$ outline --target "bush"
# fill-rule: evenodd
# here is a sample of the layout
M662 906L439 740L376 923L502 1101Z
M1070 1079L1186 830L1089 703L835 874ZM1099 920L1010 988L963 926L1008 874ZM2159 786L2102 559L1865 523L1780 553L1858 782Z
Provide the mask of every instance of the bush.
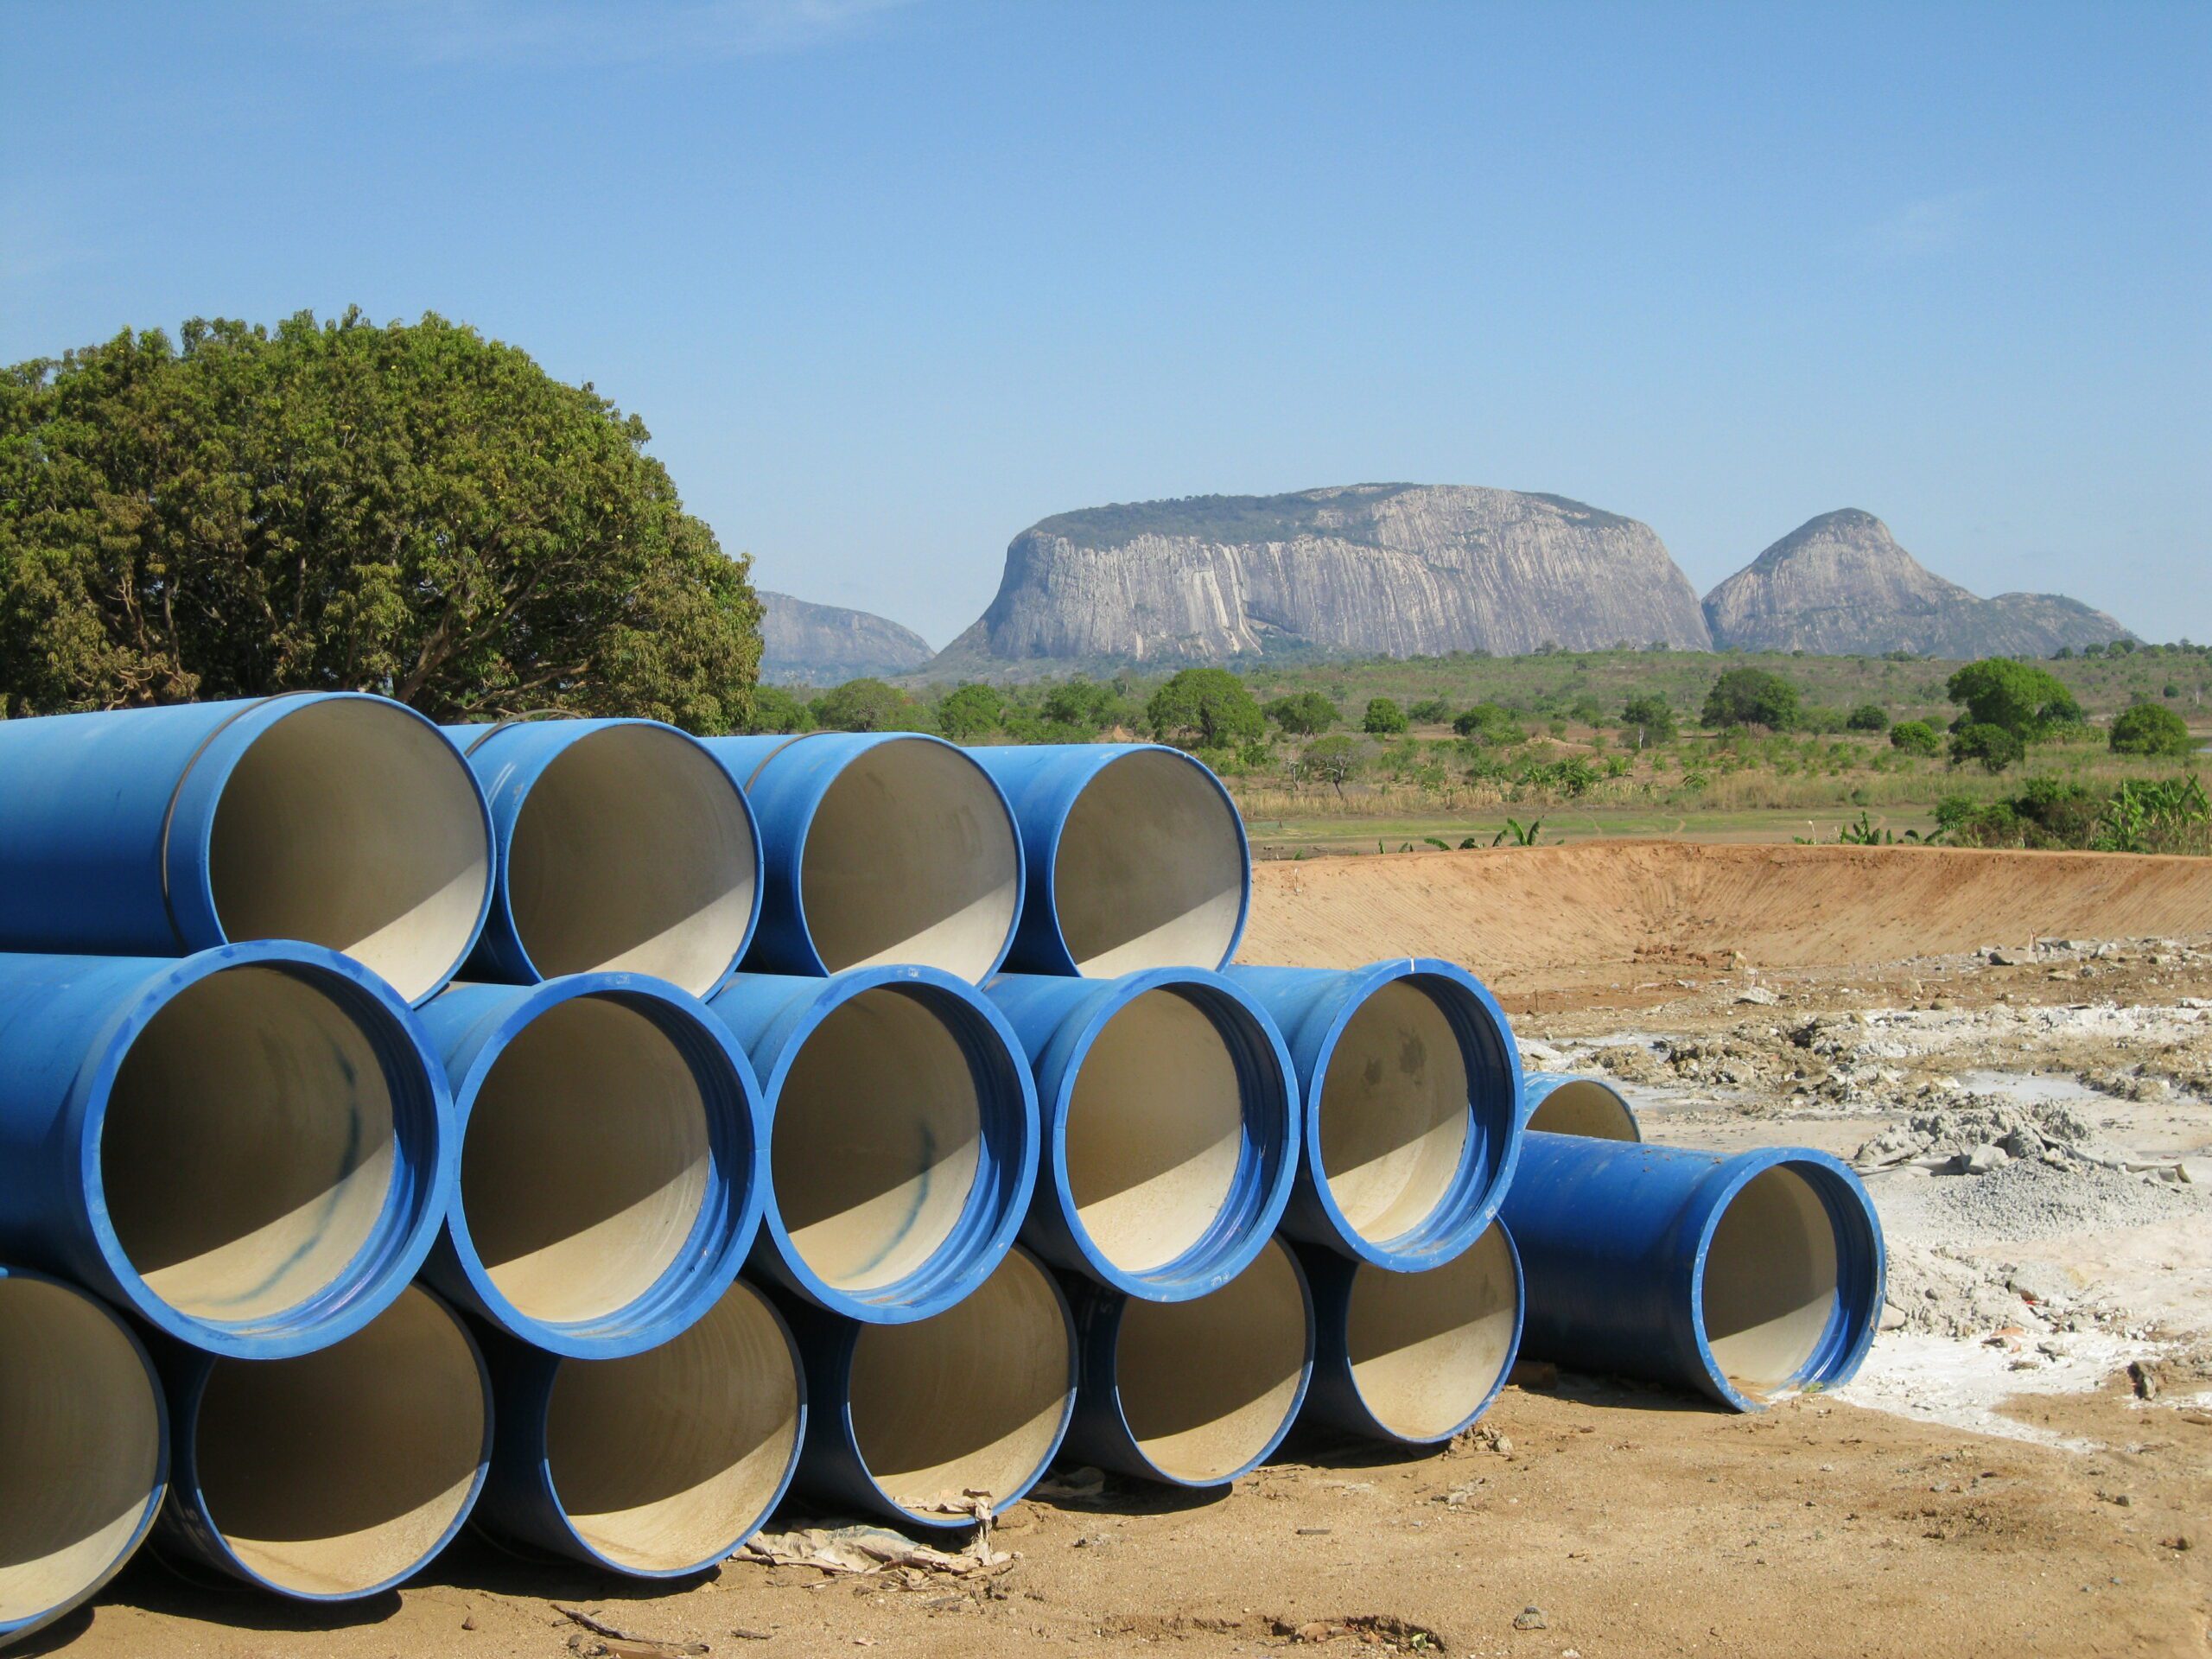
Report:
M2150 756L2186 757L2195 750L2196 743L2183 719L2177 712L2155 703L2138 703L2115 716L2109 732L2109 747L2115 753Z
M938 723L942 734L957 742L969 742L999 729L1005 712L1005 696L995 688L977 682L961 684L944 698L937 710Z
M1868 702L1859 705L1851 711L1847 718L1847 726L1849 730L1873 733L1880 733L1890 729L1891 722L1888 712L1878 704Z
M2024 759L2026 748L2021 739L2005 728L1993 724L1968 724L1953 734L1950 743L1950 762L1956 766L1975 761L1993 775Z
M1495 702L1483 702L1461 713L1452 722L1454 731L1460 736L1501 747L1526 742L1527 730L1514 721L1507 710Z
M1039 711L1047 726L1066 728L1085 738L1113 726L1136 729L1145 715L1116 684L1094 683L1079 676L1053 686L1046 693Z
M1393 699L1378 697L1369 700L1363 720L1363 730L1370 734L1382 736L1395 735L1407 731L1409 723L1407 715Z
M1970 664L1955 671L1946 683L1948 697L1965 709L1956 730L1979 725L2000 727L2024 743L2038 741L2055 727L2081 722L2082 714L2065 685L2045 670L2009 658L1991 658Z
M2010 803L2002 801L1983 804L1965 797L1953 796L1939 801L1935 812L1942 836L1954 845L1986 848L2018 845L2021 838L2018 815Z
M930 725L922 710L902 691L877 678L862 677L833 689L815 700L810 708L815 723L826 730L853 731L927 731Z
M1673 709L1663 697L1647 695L1629 698L1624 705L1621 717L1623 724L1635 733L1637 747L1672 741L1676 734Z
M1217 668L1192 668L1180 671L1155 690L1146 707L1146 716L1158 741L1206 749L1236 748L1263 738L1265 723L1260 707L1243 682L1230 671Z
M1449 701L1441 697L1432 697L1415 702L1410 705L1408 712L1411 721L1427 724L1446 724L1452 719L1452 712Z
M1294 777L1329 783L1341 800L1344 783L1361 768L1363 759L1355 741L1346 735L1339 734L1320 738L1307 746L1294 766Z
M1942 753L1943 746L1942 736L1930 724L1920 721L1904 721L1890 728L1890 740L1893 747L1910 754L1931 757Z
M1758 725L1777 732L1789 729L1796 721L1799 706L1799 691L1789 681L1769 671L1748 667L1728 670L1719 677L1707 696L1701 715L1704 725L1715 729Z
M2008 804L2023 825L2025 845L2039 849L2082 849L2089 846L2105 801L2082 784L2044 776L2029 779L2021 792Z
M747 723L747 731L755 734L796 734L808 729L811 723L810 712L795 694L785 687L764 683L755 687L751 713Z
M1341 716L1338 707L1321 693L1310 691L1273 700L1264 706L1264 715L1287 734L1294 735L1313 735L1325 732L1338 723Z
M1800 709L1795 725L1796 730L1811 734L1833 735L1848 729L1848 718L1844 710L1819 706L1806 706Z

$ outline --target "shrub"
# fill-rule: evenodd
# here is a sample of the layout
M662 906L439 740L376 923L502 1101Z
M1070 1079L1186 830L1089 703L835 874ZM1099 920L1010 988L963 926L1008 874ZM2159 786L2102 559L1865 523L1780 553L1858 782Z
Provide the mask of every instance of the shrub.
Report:
M2033 849L2082 849L2090 845L2104 801L2082 784L2044 776L2029 779L2020 793L2008 804L2022 823L2025 844Z
M1890 728L1890 740L1893 747L1907 753L1931 757L1941 753L1943 747L1942 738L1932 726L1922 721L1904 721Z
M1847 715L1843 710L1820 706L1808 705L1801 708L1795 723L1795 728L1800 731L1817 734L1836 734L1847 729Z
M1412 702L1408 711L1411 721L1427 724L1446 724L1452 719L1452 712L1449 701L1441 697L1432 697Z
M1402 734L1408 728L1409 722L1407 715L1396 702L1385 696L1370 699L1366 706L1362 724L1363 731L1373 735L1386 736Z
M1715 681L1705 701L1701 716L1704 725L1715 729L1759 725L1775 731L1787 730L1794 724L1798 712L1799 694L1794 683L1770 671L1747 667L1727 670Z
M1624 704L1621 717L1623 724L1635 733L1637 747L1640 749L1647 743L1656 744L1672 741L1676 734L1674 714L1671 707L1662 696L1646 695L1629 698Z
M1146 706L1146 717L1158 741L1206 749L1232 748L1255 742L1264 736L1264 720L1259 706L1242 681L1227 670L1217 668L1183 669L1156 690Z
M2184 721L2177 712L2155 703L2139 703L2121 712L2112 722L2108 741L2112 753L2134 755L2185 757L2194 751L2195 741Z
M1264 706L1264 716L1291 735L1314 735L1327 731L1339 721L1341 713L1334 702L1319 692L1309 691L1274 699Z
M1956 730L1980 725L2001 728L2024 743L2037 741L2053 727L2081 721L2081 711L2065 685L2045 670L2009 658L1990 658L1970 664L1955 671L1946 683L1947 696L1965 710Z
M1341 800L1344 784L1359 770L1363 760L1355 741L1348 736L1338 734L1319 738L1307 746L1293 768L1295 777L1329 783Z
M1500 747L1527 741L1527 731L1514 721L1509 712L1495 702L1483 702L1458 715L1452 725L1459 736Z
M1047 690L1039 710L1042 719L1048 726L1067 728L1086 737L1110 727L1137 728L1144 714L1117 684L1095 683L1078 676Z
M746 728L754 734L795 734L807 729L812 721L808 709L792 691L783 686L763 683L755 688L751 712Z
M1000 728L1005 709L1006 698L999 690L982 683L967 683L957 687L940 702L937 713L938 727L943 734L957 742L969 742Z
M1955 733L1950 741L1950 760L1954 766L1974 760L1993 774L1999 773L2024 757L2025 747L2021 739L2005 728L1993 724L1967 724Z
M1891 723L1888 712L1878 703L1868 702L1859 705L1851 711L1847 721L1847 728L1855 731L1878 733L1889 730Z
M878 678L862 677L834 688L815 700L810 708L815 723L827 730L865 732L893 730L927 731L930 726L925 713L902 691Z

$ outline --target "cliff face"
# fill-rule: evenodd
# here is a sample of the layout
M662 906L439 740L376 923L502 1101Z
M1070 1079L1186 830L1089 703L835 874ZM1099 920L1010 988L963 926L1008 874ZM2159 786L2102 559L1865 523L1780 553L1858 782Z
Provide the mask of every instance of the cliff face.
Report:
M789 595L761 590L757 594L763 606L761 675L765 680L822 685L836 684L859 677L904 673L918 668L931 659L933 651L919 635L887 620L864 612L811 603Z
M1363 485L1270 497L1208 497L1103 507L1047 518L1010 543L1001 589L987 613L948 648L941 665L1041 659L1216 662L1293 649L1401 657L1478 649L1501 655L1531 652L1548 641L1572 649L1655 641L1700 650L1711 643L1694 592L1649 526L1558 498L1478 487Z
M2044 657L2060 647L2133 637L2116 620L2069 597L2011 593L1986 600L1927 570L1897 543L1879 518L1848 508L1815 518L1765 550L1751 565L1720 584L1704 601L1705 613L1717 645L1750 650L1798 650L1827 654L1870 654L1907 650L1955 659L2000 655Z

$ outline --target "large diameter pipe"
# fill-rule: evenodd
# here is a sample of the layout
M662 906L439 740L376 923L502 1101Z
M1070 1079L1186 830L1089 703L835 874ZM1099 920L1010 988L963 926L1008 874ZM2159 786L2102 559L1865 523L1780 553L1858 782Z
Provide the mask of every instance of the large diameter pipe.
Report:
M1450 1260L1469 1247L1493 1219L1512 1176L1519 1143L1520 1061L1506 1017L1487 988L1463 969L1441 960L1402 958L1348 971L1275 967L1236 967L1229 976L1265 1007L1281 1030L1295 1062L1305 1105L1302 1160L1283 1228L1291 1235L1396 1273L1418 1272Z
M823 732L802 735L709 739L709 745L745 788L760 823L767 871L761 923L744 967L755 973L818 976L880 965L920 963L978 983L998 968L1011 942L1024 893L1021 848L1011 810L997 785L968 753L934 737L917 734Z
M1583 1371L1630 1376L1702 1393L1733 1410L1751 1411L1796 1392L1838 1387L1853 1376L1871 1346L1882 1305L1885 1261L1880 1222L1859 1179L1834 1157L1808 1148L1767 1148L1734 1155L1535 1132L1527 1135L1519 1173L1503 1210L1527 1274L1526 1354Z
M1643 1140L1640 1126L1630 1102L1613 1086L1597 1077L1548 1072L1526 1074L1522 1083L1521 1103L1523 1128L1535 1132L1632 1142Z
M805 1405L797 1351L785 1324L761 1293L737 1281L687 1331L660 1347L616 1359L569 1359L493 1336L486 1338L499 1416L493 1468L474 1523L495 1535L636 1578L672 1578L706 1570L734 1552L766 1519L790 1484L804 1433Z
M1082 1372L1077 1413L1065 1445L1070 1458L1137 1478L1195 1488L1229 1484L1258 1465L1276 1447L1297 1416L1313 1371L1315 1351L1314 1304L1305 1276L1289 1248L1272 1239L1241 1275L1200 1299L1174 1303L1144 1302L1096 1288L1077 1292Z
M365 1327L334 1346L294 1359L251 1363L176 1350L163 1353L174 1437L174 1475L155 1545L165 1559L208 1567L259 1588L304 1601L342 1601L369 1596L405 1580L431 1560L456 1533L476 1500L488 1467L493 1427L488 1382L480 1351L459 1318L431 1294L414 1287Z
M1304 1417L1342 1432L1408 1446L1434 1445L1451 1439L1480 1417L1503 1387L1517 1354L1522 1328L1524 1291L1519 1256L1503 1224L1494 1221L1470 1248L1443 1265L1416 1273L1393 1272L1313 1246L1302 1252L1315 1300L1318 1354Z
M326 1345L360 1328L398 1296L434 1243L454 1179L450 1095L420 1022L391 988L352 960L313 945L266 941L221 947L177 960L0 955L0 1254L65 1275L119 1303L172 1338L213 1352L249 1358L279 1358Z
M1300 1110L1295 1071L1281 1036L1264 1009L1230 978L1200 969L1154 969L1109 981L1006 974L985 991L1009 1020L1033 1065L1043 1128L1043 1154L1023 1240L1047 1261L1130 1296L1166 1302L1204 1296L1236 1277L1261 1251L1283 1213L1296 1172Z
M658 1346L688 1328L722 1296L754 1243L766 1185L766 1118L749 1065L728 1029L696 999L664 981L628 974L588 974L526 987L461 984L432 1001L422 1016L452 1084L461 1146L459 1172L445 1229L424 1272L447 1296L521 1340L560 1355L605 1360Z
M906 1526L945 1529L973 1525L978 1510L995 1515L1020 1498L1040 1477L1060 1446L1077 1401L1077 1340L1067 1303L1052 1277L1027 1253L1016 1247L969 1298L922 1321L893 1326L861 1325L805 1306L794 1307L791 1319L804 1358L809 1402L808 1427L796 1485L819 1503L861 1509Z
M1251 880L1249 843L1234 801L1210 768L1185 753L1152 744L982 747L969 751L1005 790L1020 823L1028 885L1019 932L1007 965L1015 972L1110 977L1152 968L1190 964L1218 969L1230 961L1248 919Z
M295 694L270 698L0 721L0 951L163 957L264 938L304 940L353 956L415 1003L436 992L467 958L484 923L493 883L489 818L474 776L434 725L404 705L359 694Z
M1015 1240L1036 1182L1039 1142L1036 1094L1014 1032L996 1008L965 982L934 968L857 969L829 979L741 975L709 1001L751 1057L768 1116L769 1175L753 1262L759 1273L819 1307L862 1322L890 1324L925 1319L958 1302L982 1284Z
M168 1463L168 1423L158 1378L144 1350L121 1319L89 1296L41 1274L0 1266L0 1649L46 1626L93 1596L130 1557L153 1525L166 1489Z
M466 977L522 984L582 971L624 971L654 976L702 996L732 971L745 951L760 913L760 832L737 783L699 740L663 722L638 719L563 720L447 728L481 783L490 806L498 861L498 896Z

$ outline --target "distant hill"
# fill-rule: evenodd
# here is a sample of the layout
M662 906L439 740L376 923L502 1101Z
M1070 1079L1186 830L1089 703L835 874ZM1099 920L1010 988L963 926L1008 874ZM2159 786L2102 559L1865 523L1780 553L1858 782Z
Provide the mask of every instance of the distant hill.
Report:
M1555 496L1468 486L1369 484L1266 497L1214 496L1099 507L1048 518L1014 538L994 603L931 666L931 672L981 671L1027 663L1205 663L1318 652L1397 658L1478 650L1501 655L1529 652L1548 642L1570 649L1599 649L1622 641L1703 649L1711 642L1694 591L1648 525Z
M757 594L763 605L763 680L830 686L859 677L906 673L920 667L933 657L932 648L918 634L886 619L865 612L813 603L783 594L762 590Z
M1875 655L1901 650L1957 659L2000 655L2044 657L2061 647L2134 637L2115 618L2061 595L2016 593L1985 599L1927 570L1897 543L1883 521L1860 510L1846 509L1815 518L1766 549L1751 564L1714 588L1702 605L1715 644L1722 648Z

